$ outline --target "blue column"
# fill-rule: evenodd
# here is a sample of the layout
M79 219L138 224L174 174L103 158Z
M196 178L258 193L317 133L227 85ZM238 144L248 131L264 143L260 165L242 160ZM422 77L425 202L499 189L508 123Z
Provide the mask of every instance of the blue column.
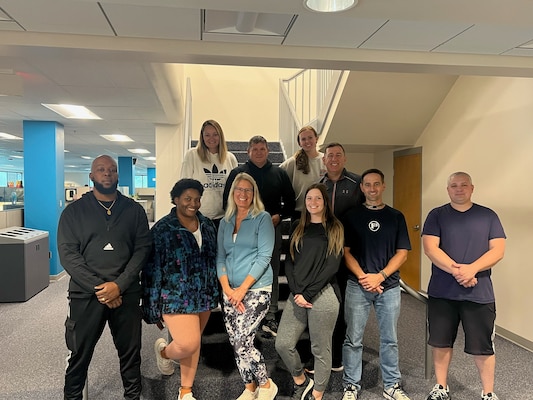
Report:
M135 169L133 161L133 157L118 157L118 167L119 181L118 185L122 187L128 186L129 190L129 195L135 195Z
M155 188L156 184L156 168L147 168L147 187L150 188Z
M23 121L24 145L24 223L26 227L49 232L49 240L51 256L50 263L50 275L56 275L63 271L59 261L57 246L57 227L60 215L64 207L64 126L54 121Z

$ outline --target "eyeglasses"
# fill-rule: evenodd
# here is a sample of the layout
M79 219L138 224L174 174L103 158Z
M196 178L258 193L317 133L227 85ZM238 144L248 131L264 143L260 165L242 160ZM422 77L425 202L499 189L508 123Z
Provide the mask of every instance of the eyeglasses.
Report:
M234 190L236 192L242 193L249 194L253 193L253 189L251 188L249 188L235 187Z

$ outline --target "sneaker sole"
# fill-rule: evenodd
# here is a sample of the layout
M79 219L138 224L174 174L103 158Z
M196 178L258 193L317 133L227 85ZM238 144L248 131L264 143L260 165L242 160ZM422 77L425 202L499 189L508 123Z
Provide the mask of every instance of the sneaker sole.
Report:
M307 399L307 396L312 389L314 385L314 382L312 378L311 380L310 378L309 383L305 389L302 395L301 400L303 400Z
M164 358L160 355L160 352L159 347L161 343L166 343L165 339L161 338L160 338L158 339L157 339L154 345L154 350L156 354L156 364L158 369L162 375L170 376L171 374L172 376L175 371L172 365L172 372L164 370L160 367L160 362L159 360Z

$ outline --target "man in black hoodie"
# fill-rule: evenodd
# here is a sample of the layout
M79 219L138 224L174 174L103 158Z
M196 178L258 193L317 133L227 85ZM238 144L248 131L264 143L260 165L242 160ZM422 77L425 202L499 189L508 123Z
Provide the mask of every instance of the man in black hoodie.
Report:
M295 194L290 179L285 170L273 165L268 158L269 153L268 144L265 138L261 136L254 136L249 140L248 151L249 160L243 165L233 169L227 179L223 197L225 210L230 189L237 174L243 172L247 173L253 177L257 184L260 196L266 210L271 216L275 231L275 243L272 255L271 264L273 271L273 282L271 303L268 314L263 322L262 329L273 336L277 336L277 328L278 324L275 315L278 310L279 287L278 278L280 267L281 237L280 224L281 220L292 216L295 209Z
M140 352L141 346L140 271L149 256L152 243L145 211L139 204L117 191L118 179L117 164L110 156L102 155L93 161L89 176L94 184L94 189L64 209L59 221L57 242L61 264L70 276L68 296L69 300L69 310L65 325L66 329L65 338L69 352L65 377L64 400L81 400L89 365L96 345L107 322L110 328L120 361L120 370L124 387L124 399L140 399L141 391Z

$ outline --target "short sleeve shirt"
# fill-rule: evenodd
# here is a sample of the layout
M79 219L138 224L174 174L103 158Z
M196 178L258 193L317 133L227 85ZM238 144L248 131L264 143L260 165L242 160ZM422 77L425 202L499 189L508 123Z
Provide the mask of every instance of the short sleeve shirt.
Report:
M423 235L435 236L440 238L439 247L451 258L458 263L468 264L473 262L489 250L489 241L496 238L506 238L503 227L496 213L489 208L476 204L466 211L462 212L455 210L449 203L432 210L428 215L423 228ZM453 276L432 264L432 274L428 289L428 294L433 297L462 301L466 300L482 304L491 303L495 301L492 283L490 278L491 270L482 271L477 274L478 284L471 288L466 288L458 284Z
M384 268L399 249L411 249L405 218L400 211L388 206L378 210L371 210L361 205L347 212L344 220L346 245L365 273L377 273ZM385 290L399 285L399 271L395 271L383 284ZM356 279L354 275L350 274L349 279Z

